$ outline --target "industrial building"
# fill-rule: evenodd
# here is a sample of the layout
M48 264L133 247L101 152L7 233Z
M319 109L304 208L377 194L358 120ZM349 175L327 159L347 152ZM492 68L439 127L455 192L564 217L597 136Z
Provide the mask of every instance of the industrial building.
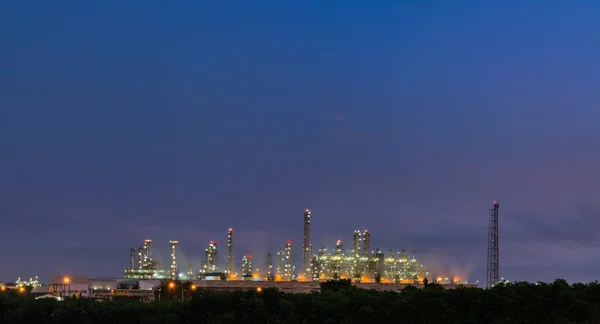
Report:
M229 228L227 234L227 257L224 269L219 267L218 252L218 241L210 241L205 251L205 258L198 270L188 267L187 274L179 273L176 257L176 248L179 241L170 241L170 269L162 269L160 263L152 259L151 249L152 239L145 239L138 250L136 263L135 247L131 249L129 266L124 273L124 278L145 280L156 279L194 279L240 281L296 281L305 282L347 278L356 283L394 283L401 284L418 283L430 275L426 267L417 261L414 249L411 255L407 255L406 251L393 252L390 248L386 253L379 249L371 250L371 232L367 230L357 230L353 232L352 247L344 249L343 240L337 240L334 250L330 251L325 247L321 247L314 255L311 239L311 210L303 209L303 237L301 269L297 272L293 264L292 241L288 240L276 254L277 260L274 268L271 251L265 251L267 255L266 271L260 274L254 267L264 267L252 263L252 256L246 255L242 257L239 275L235 268L234 258L233 229Z

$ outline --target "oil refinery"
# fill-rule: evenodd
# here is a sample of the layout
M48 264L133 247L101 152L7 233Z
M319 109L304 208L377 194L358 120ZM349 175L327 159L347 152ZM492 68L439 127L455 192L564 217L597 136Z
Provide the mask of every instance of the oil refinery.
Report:
M324 246L313 254L313 247L310 238L311 210L304 209L304 227L302 253L302 267L298 272L292 262L292 240L282 243L282 249L273 254L266 250L267 262L264 266L253 264L251 255L241 256L239 273L235 268L234 253L234 233L232 227L227 230L227 253L226 264L223 271L218 264L218 241L210 241L205 251L205 257L199 269L193 269L190 264L186 273L179 273L176 254L177 241L170 241L170 260L168 269L163 269L160 262L153 260L151 252L152 239L145 239L139 248L131 248L129 266L124 273L124 277L130 279L164 279L250 281L295 281L299 282L320 281L335 279L351 279L356 283L419 283L430 275L426 267L417 261L414 249L409 256L404 249L394 253L391 248L385 253L379 249L371 250L371 232L367 230L356 230L353 234L351 247L345 250L342 240L337 241L334 249L330 251ZM259 273L258 268L267 269L263 273ZM272 257L276 255L275 266Z

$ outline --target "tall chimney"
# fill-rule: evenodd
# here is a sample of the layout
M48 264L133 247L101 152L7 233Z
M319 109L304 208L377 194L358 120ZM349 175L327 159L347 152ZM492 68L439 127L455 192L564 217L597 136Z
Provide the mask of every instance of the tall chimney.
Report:
M131 248L130 253L130 268L131 270L135 270L135 257L136 251L135 253L135 248Z
M230 277L233 272L233 264L234 260L233 251L233 240L232 242L233 229L229 227L228 234L228 259L226 269L227 276L228 274Z
M138 252L138 269L140 269L140 270L144 268L143 265L143 247L139 247Z
M170 277L173 281L177 279L177 271L176 252L176 246L180 243L177 241L170 241L171 264L170 269Z
M311 213L309 209L304 209L304 231L303 254L303 266L302 273L306 279L311 278L311 265L312 245L310 241L310 226L311 216L310 218Z

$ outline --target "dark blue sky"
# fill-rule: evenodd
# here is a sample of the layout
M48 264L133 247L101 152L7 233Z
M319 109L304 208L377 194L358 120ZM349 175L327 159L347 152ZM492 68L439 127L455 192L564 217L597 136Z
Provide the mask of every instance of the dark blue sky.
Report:
M232 1L1 1L0 12L0 213L2 221L0 279L64 274L119 275L128 264L129 247L137 247L146 236L154 239L157 257L167 257L169 239L181 240L182 268L189 262L198 268L209 239L225 242L227 227L235 228L237 267L243 254L252 253L258 266L289 239L293 240L295 264L301 261L302 209L312 208L314 248L342 239L349 243L354 229L371 229L373 247L414 250L435 274L456 273L475 281L485 279L488 210L495 198L501 203L501 275L511 280L551 280L559 276L575 282L600 279L599 245L600 121L600 4L594 1L439 1ZM221 250L220 264L225 262L225 249Z

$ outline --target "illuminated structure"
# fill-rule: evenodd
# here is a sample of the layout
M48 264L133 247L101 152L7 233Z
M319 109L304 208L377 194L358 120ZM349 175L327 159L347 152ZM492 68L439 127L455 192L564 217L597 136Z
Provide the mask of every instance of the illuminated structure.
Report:
M357 230L354 232L353 239L353 254L357 257L359 257L361 254L361 247L360 249L361 243L361 234L359 230Z
M363 234L363 251L362 255L368 257L372 256L371 255L370 246L370 234L369 230L365 230Z
M283 274L282 279L286 280L290 280L294 279L294 273L293 275L294 269L291 263L291 258L292 242L293 241L289 240L286 243L284 253L285 261Z
M189 278L193 278L194 276L192 264L189 264L187 273L187 277Z
M17 288L26 287L33 287L31 288L41 287L42 285L39 281L38 276L35 276L35 279L31 278L27 281L22 281L21 278L18 278L15 283L15 285Z
M143 263L142 261L143 268L145 268L149 267L152 261L151 256L151 248L152 240L150 239L146 239L145 241L144 239L143 250Z
M487 269L486 288L490 288L498 283L500 279L499 272L499 241L498 243L499 235L499 204L496 200L493 203L493 208L489 210L488 248L487 263Z
M234 273L233 268L234 257L233 252L233 239L232 241L233 229L229 227L228 234L228 258L226 268L226 273L229 277L230 276Z
M270 281L275 279L275 277L273 271L272 260L272 256L270 252L268 252L267 257L267 280L269 280Z
M252 257L251 255L247 255L242 258L242 276L244 280L252 280Z
M146 279L152 279L167 278L167 271L162 270L160 263L152 260L151 255L151 246L152 240L146 238L143 245L138 250L138 268L135 267L135 248L130 248L130 266L125 270L124 275L125 278Z
M217 270L217 248L218 242L214 241L210 241L209 246L205 251L206 255L206 261L204 271L207 272L216 272Z
M171 260L170 273L170 277L173 281L177 279L177 272L176 251L176 246L180 243L177 241L170 241L170 252Z
M303 247L303 262L302 273L305 278L311 278L311 267L312 249L312 245L310 239L310 231L311 213L309 209L304 209L304 235L303 240L304 238Z
M312 265L312 280L353 279L354 282L380 282L411 283L420 282L429 275L427 269L417 261L414 252L412 258L407 257L404 249L402 252L395 255L392 250L388 250L387 257L381 250L377 249L372 257L369 251L370 241L370 232L367 230L362 233L359 231L354 231L353 242L353 248L343 253L343 243L340 239L336 243L336 247L333 253L329 253L325 247L322 247L313 258ZM362 240L362 247L359 245Z
M315 281L346 278L351 279L355 282L370 283L400 283L405 284L419 282L429 274L426 268L417 261L414 251L412 257L407 256L405 250L399 253L394 253L391 249L384 253L381 249L371 250L371 232L367 230L355 230L352 239L352 245L347 245L345 251L342 239L336 241L335 248L329 251L324 246L313 254L310 237L311 223L311 213L310 209L304 209L302 260L302 270L297 273L292 263L292 241L287 241L284 248L276 252L277 262L275 269L271 253L267 253L267 270L263 274L262 280L287 281ZM260 275L252 272L251 256L243 256L242 261L242 271L239 277L234 268L233 228L228 229L228 251L226 260L222 260L225 271L220 273L219 268L220 263L217 257L218 243L212 240L205 251L205 259L200 268L199 274L194 274L191 267L186 274L178 272L175 256L175 247L178 241L171 241L171 260L169 270L160 270L160 264L152 260L151 253L151 246L152 240L146 239L138 251L138 266L135 267L135 249L131 249L129 267L125 272L125 278L150 279L170 278L174 280L180 278L198 278L204 280L251 280L254 274L254 280L260 280Z
M135 263L136 265L135 258L136 252L135 248L131 248L130 251L130 270L134 270L135 268Z

